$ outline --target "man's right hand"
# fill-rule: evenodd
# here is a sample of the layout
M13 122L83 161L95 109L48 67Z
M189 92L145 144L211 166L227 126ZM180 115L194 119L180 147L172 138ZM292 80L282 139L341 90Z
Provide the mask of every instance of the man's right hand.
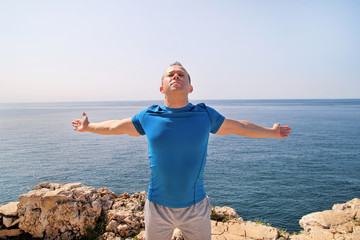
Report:
M77 119L73 121L72 122L72 126L74 127L74 131L82 132L86 132L89 124L88 118L85 112L82 112L83 118L84 119Z

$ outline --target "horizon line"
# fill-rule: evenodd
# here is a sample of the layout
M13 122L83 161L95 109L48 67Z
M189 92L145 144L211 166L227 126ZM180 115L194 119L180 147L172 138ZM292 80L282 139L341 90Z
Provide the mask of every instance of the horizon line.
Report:
M284 101L289 100L360 100L360 98L249 98L245 99L237 98L230 98L228 99L190 99L189 102L194 101L278 101L280 100ZM73 101L72 100L64 101L61 100L57 101L58 100L52 101L3 101L5 102L0 101L0 104L22 104L43 103L74 103L95 102L143 102L160 101L164 101L164 99L146 99L144 100L87 100L81 101L77 100Z

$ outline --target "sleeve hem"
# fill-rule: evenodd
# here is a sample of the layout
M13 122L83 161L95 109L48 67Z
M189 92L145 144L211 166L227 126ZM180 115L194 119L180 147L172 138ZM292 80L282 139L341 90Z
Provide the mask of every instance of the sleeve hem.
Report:
M216 134L217 131L219 130L223 123L225 119L225 117L221 115L221 117L220 115L216 122L216 126L211 133Z
M134 126L138 133L142 135L145 135L145 132L138 120L134 117L131 119Z

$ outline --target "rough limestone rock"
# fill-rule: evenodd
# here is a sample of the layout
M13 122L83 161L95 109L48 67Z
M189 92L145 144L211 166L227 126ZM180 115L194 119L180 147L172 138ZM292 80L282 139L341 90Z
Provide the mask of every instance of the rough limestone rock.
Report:
M331 240L335 239L333 234L330 231L326 231L317 230L303 234L292 236L289 238L292 240ZM341 237L340 239L342 239ZM345 239L347 239L346 237Z
M335 204L331 210L327 210L322 212L317 212L309 214L303 217L300 221L300 226L306 230L299 235L293 235L289 238L292 240L327 240L331 239L342 240L360 240L360 199L356 198L344 204Z
M335 204L332 209L333 210L336 212L338 211L342 211L356 213L356 218L360 218L360 199L356 198L355 198L343 204Z
M0 214L6 216L18 216L17 209L18 211L18 207L17 206L19 202L11 202L5 205L0 206Z
M19 224L19 228L30 234L35 238L56 239L73 239L85 237L90 229L94 229L102 212L102 202L106 197L101 195L92 187L87 187L80 183L63 184L51 183L42 183L34 187L34 190L27 193L19 197L18 212L20 220Z
M108 211L112 206L114 202L117 197L117 195L113 192L110 190L106 188L101 188L97 190L97 192L100 196L100 200L102 205L102 208L104 213Z
M125 238L134 236L138 234L145 228L144 217L144 206L147 196L147 192L143 192L139 193L135 193L131 196L127 193L125 193L116 198L110 209L106 213L106 232L103 234L102 239L111 239L115 237L120 237Z
M212 227L212 239L214 240L225 239L229 240L230 239L249 239L247 240L256 239L261 239L274 240L278 239L280 235L279 230L273 227L248 221L236 220L232 220L228 222L223 222L211 221Z
M238 219L242 220L235 210L229 207L221 207L217 206L213 208L212 209L211 218L212 220L221 221L228 221L234 219Z
M10 228L14 226L19 223L19 219L16 217L11 217L3 216L3 224L6 228Z
M177 227L174 231L173 235L171 239L172 240L184 240L184 238L181 232Z
M350 221L354 221L357 216L359 216L360 208L360 199L354 199L344 204L335 204L332 210L328 210L321 212L317 212L309 214L303 217L299 222L301 227L306 231L310 231L317 228L328 229L348 223Z
M0 230L0 239L7 239L9 237L15 237L20 236L23 232L22 230L18 229L7 229L3 230Z
M0 239L5 239L8 237L13 237L18 236L22 234L22 232L20 229L16 228L19 222L18 213L18 202L11 202L3 206L2 204L0 207Z
M300 226L306 230L304 231L311 231L311 229L318 228L329 229L331 225L332 226L335 226L343 224L353 220L356 214L355 212L336 211L332 210L325 210L327 211L313 213L305 216L300 220Z
M95 189L91 187L87 187L79 183L64 184L52 183L43 183L35 186L34 190L19 197L19 203L10 203L0 207L0 239L5 239L9 237L15 237L21 239L30 235L34 238L49 239L82 239L115 240L134 239L145 240L144 221L144 205L146 198L146 192L136 193L132 195L125 193L119 196L105 188ZM234 209L226 207L214 207L211 216L212 240L327 240L360 240L360 200L356 198L346 203L333 205L333 209L306 215L299 221L304 230L299 234L290 234L273 227L244 220L238 216ZM176 229L171 240L184 240L180 229Z

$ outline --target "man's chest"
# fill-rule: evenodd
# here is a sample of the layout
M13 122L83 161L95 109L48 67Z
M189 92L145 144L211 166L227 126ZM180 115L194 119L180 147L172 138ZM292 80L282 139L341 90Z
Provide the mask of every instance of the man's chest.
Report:
M164 148L176 148L180 147L189 148L193 148L207 143L211 125L208 115L202 112L200 113L171 115L167 114L159 115L151 115L144 119L143 126L147 136L150 145L159 149Z

